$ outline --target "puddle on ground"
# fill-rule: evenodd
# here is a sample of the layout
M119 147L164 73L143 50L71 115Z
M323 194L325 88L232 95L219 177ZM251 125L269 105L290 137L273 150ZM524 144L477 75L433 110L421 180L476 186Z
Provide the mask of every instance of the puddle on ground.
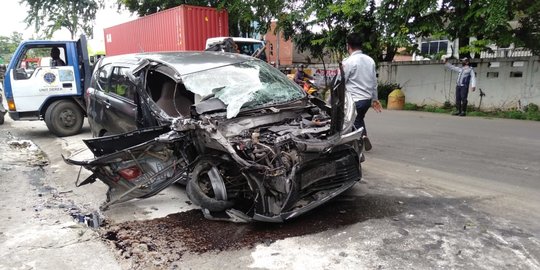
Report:
M101 236L106 240L113 243L116 248L120 250L123 257L138 260L147 260L146 256L153 254L168 262L179 260L185 252L201 253L253 247L257 244L270 244L274 241L291 237L313 234L368 220L389 217L397 215L403 211L403 207L393 198L381 196L367 196L363 197L351 196L342 196L305 215L283 223L250 223L244 224L206 220L200 210L194 210L173 214L163 218L143 221L133 221L107 226Z

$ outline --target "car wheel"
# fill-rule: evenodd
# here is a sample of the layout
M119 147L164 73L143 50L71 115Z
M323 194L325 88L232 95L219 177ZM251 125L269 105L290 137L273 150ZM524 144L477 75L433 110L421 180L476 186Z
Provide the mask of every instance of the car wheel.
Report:
M54 102L47 108L44 119L47 126L50 131L57 136L61 137L74 135L79 133L82 127L84 118L83 113L77 104L73 102L64 100Z
M210 211L215 212L223 211L230 208L235 204L231 201L223 200L219 194L226 194L225 185L220 176L217 182L221 181L221 188L214 187L210 178L211 172L212 170L216 171L219 165L219 161L215 161L208 159L202 159L196 165L191 174L191 178L187 184L186 188L186 192L191 201L195 204Z
M0 112L0 125L2 125L4 123L5 117L4 113ZM0 105L1 107L1 103Z

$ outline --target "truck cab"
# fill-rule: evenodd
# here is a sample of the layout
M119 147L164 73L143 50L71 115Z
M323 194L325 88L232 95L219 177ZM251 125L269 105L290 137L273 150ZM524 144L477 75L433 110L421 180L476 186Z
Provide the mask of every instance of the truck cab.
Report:
M237 47L238 53L242 54L256 57L266 62L266 57L264 49L265 49L265 45L264 41L256 39L251 38L235 37L215 37L213 38L208 38L206 41L205 49L209 49L211 47L217 44L224 43L225 39L229 39L229 38L233 40Z
M89 65L86 38L82 36L78 41L57 41L35 40L25 41L20 44L7 67L4 82L4 92L9 115L14 120L44 120L49 130L57 136L68 136L78 134L81 129L86 111L84 103L84 94L90 79L91 73Z

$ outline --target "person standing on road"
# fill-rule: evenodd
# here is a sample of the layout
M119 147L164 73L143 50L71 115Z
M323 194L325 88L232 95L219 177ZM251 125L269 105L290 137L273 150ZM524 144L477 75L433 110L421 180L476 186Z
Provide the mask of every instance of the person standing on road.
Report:
M458 67L454 66L448 62L446 58L444 59L445 67L450 70L458 72L456 83L456 94L455 92L456 100L456 112L451 114L454 115L465 116L467 108L467 98L469 90L470 85L474 93L476 86L476 79L474 70L470 67L470 63L469 59L465 57L461 59L462 67Z
M346 90L350 93L355 103L357 114L354 124L355 129L362 127L364 128L362 136L364 143L365 151L371 150L372 146L368 137L364 119L367 112L371 106L377 112L381 112L381 104L378 100L377 91L376 67L375 62L372 58L362 52L361 47L362 42L361 37L358 33L351 33L347 38L347 49L350 56L343 60L343 66Z

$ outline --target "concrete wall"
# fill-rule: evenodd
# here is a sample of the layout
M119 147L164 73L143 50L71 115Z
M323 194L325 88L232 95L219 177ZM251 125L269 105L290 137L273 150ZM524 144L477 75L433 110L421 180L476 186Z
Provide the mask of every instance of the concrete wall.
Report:
M513 58L473 59L472 64L475 68L477 80L477 92L469 92L469 104L478 107L480 103L480 88L486 95L482 100L481 108L485 110L519 108L530 103L540 104L540 62L538 57L517 57ZM441 61L415 61L413 62L400 62L380 63L378 72L379 82L394 82L400 84L406 96L406 102L422 105L440 105L447 101L455 102L455 84L457 73L447 70ZM521 73L521 78L515 75Z

